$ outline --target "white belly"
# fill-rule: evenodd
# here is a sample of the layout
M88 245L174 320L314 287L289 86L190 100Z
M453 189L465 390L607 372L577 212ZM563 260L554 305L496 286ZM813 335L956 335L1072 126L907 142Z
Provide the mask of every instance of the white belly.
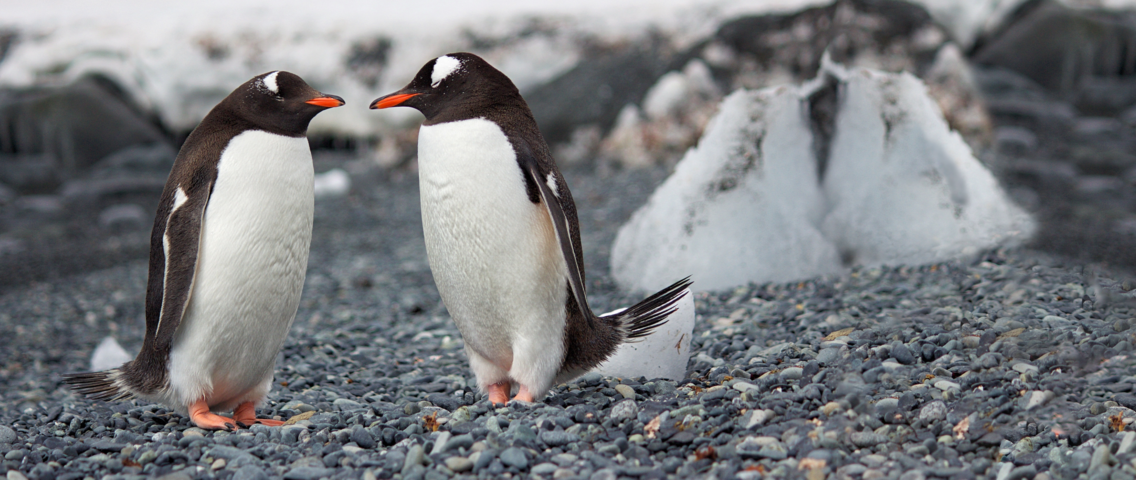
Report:
M509 370L517 342L537 342L548 345L544 352L558 361L563 350L564 308L567 292L564 260L545 206L531 202L526 193L523 176L507 138L497 125L483 118L421 127L419 138L419 168L423 226L430 266L441 297L462 334L467 346L505 371Z
M270 384L275 361L297 311L306 272L313 222L313 163L306 138L290 138L253 130L234 137L220 158L217 180L205 213L195 281L188 306L173 343L170 361L170 392L183 406L204 396L215 410L229 410L250 395L264 397Z

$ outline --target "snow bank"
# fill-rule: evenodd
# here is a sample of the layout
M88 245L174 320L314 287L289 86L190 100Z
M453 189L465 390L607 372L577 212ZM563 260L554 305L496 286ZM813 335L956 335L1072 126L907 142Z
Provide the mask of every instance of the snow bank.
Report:
M349 107L325 112L313 121L309 132L367 136L420 118L409 110L376 115L365 108L371 100L403 86L428 59L456 50L475 50L509 75L522 90L547 81L577 64L587 42L618 42L662 32L681 44L708 36L723 18L743 14L800 9L824 0L753 0L701 2L697 0L633 0L616 4L594 0L575 2L529 2L502 0L486 3L451 0L398 4L360 0L337 2L333 8L296 0L258 0L242 2L219 0L179 3L160 3L126 0L91 3L80 0L49 0L37 2L8 2L0 19L0 29L17 31L17 39L0 64L0 87L65 84L85 75L99 74L117 82L139 106L152 111L172 130L188 131L222 98L238 85L260 73L280 69L295 72L318 89L345 97Z
M622 378L632 378L645 377L649 379L664 378L679 381L685 378L687 365L692 352L691 347L692 334L696 316L693 294L688 288L684 297L676 303L677 310L668 317L666 323L657 328L653 333L637 342L622 344L612 356L593 370L606 376Z
M1034 228L1030 217L1010 202L991 174L973 156L962 138L950 130L922 83L913 76L860 69L850 71L825 61L819 78L801 87L783 86L754 91L739 90L727 97L699 143L678 164L675 171L619 231L612 249L612 273L619 284L628 289L650 291L664 286L668 279L692 274L700 289L719 289L749 282L786 281L837 272L846 264L923 263L939 261L1027 238Z
M925 84L909 74L889 74L862 69L841 78L844 89L823 187L831 208L821 225L827 237L856 264L921 264L948 259L1026 237L1033 230L1031 219L1008 199L991 173L975 158L961 136L949 129L937 105L927 94ZM832 67L827 71L843 73Z
M117 342L113 337L107 336L101 341L92 354L90 365L90 371L101 371L119 367L125 363L134 359L134 357L126 352Z

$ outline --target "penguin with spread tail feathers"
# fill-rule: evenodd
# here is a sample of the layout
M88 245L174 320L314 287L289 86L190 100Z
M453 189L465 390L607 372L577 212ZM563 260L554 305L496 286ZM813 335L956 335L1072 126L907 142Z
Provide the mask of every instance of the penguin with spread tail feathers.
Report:
M256 417L255 409L271 389L274 364L296 314L306 272L312 230L314 203L312 158L306 135L309 122L321 111L343 105L342 98L318 92L298 76L284 71L274 71L251 78L213 108L186 140L175 161L161 197L152 232L145 310L146 334L138 357L113 370L67 375L64 380L79 392L100 400L122 400L136 397L165 404L186 415L200 428L228 430L257 423L274 426L283 422ZM232 412L231 419L213 412Z
M479 386L492 403L505 403L516 385L516 399L530 402L543 397L553 385L582 375L608 358L620 344L648 335L670 315L691 282L685 278L620 313L597 316L587 305L578 219L574 201L528 106L510 79L475 54L453 53L429 61L405 88L375 100L369 108L412 107L426 116L419 133L418 160L423 227L429 263L440 295L460 331Z

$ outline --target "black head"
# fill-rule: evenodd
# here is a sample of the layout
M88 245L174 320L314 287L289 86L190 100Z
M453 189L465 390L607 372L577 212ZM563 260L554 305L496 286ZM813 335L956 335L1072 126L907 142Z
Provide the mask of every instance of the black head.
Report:
M345 103L340 97L321 93L310 86L297 75L284 71L275 71L256 76L235 90L226 98L219 105L258 128L274 133L291 136L304 136L310 121L319 113L329 108L341 106Z
M508 77L481 58L471 53L452 53L434 59L425 64L412 81L403 89L375 100L370 106L371 109L381 109L398 106L412 107L425 115L427 125L484 116L486 109L520 105L527 109L517 89Z

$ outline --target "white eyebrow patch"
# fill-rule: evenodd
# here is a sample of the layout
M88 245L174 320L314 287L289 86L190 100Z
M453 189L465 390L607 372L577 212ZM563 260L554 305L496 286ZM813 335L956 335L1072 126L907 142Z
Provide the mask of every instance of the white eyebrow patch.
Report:
M279 88L277 82L277 76L280 71L274 71L264 77L262 81L267 89L274 93L279 93Z
M442 56L437 58L431 75L432 87L437 87L440 83L443 80L457 70L461 64L458 59L448 56Z

